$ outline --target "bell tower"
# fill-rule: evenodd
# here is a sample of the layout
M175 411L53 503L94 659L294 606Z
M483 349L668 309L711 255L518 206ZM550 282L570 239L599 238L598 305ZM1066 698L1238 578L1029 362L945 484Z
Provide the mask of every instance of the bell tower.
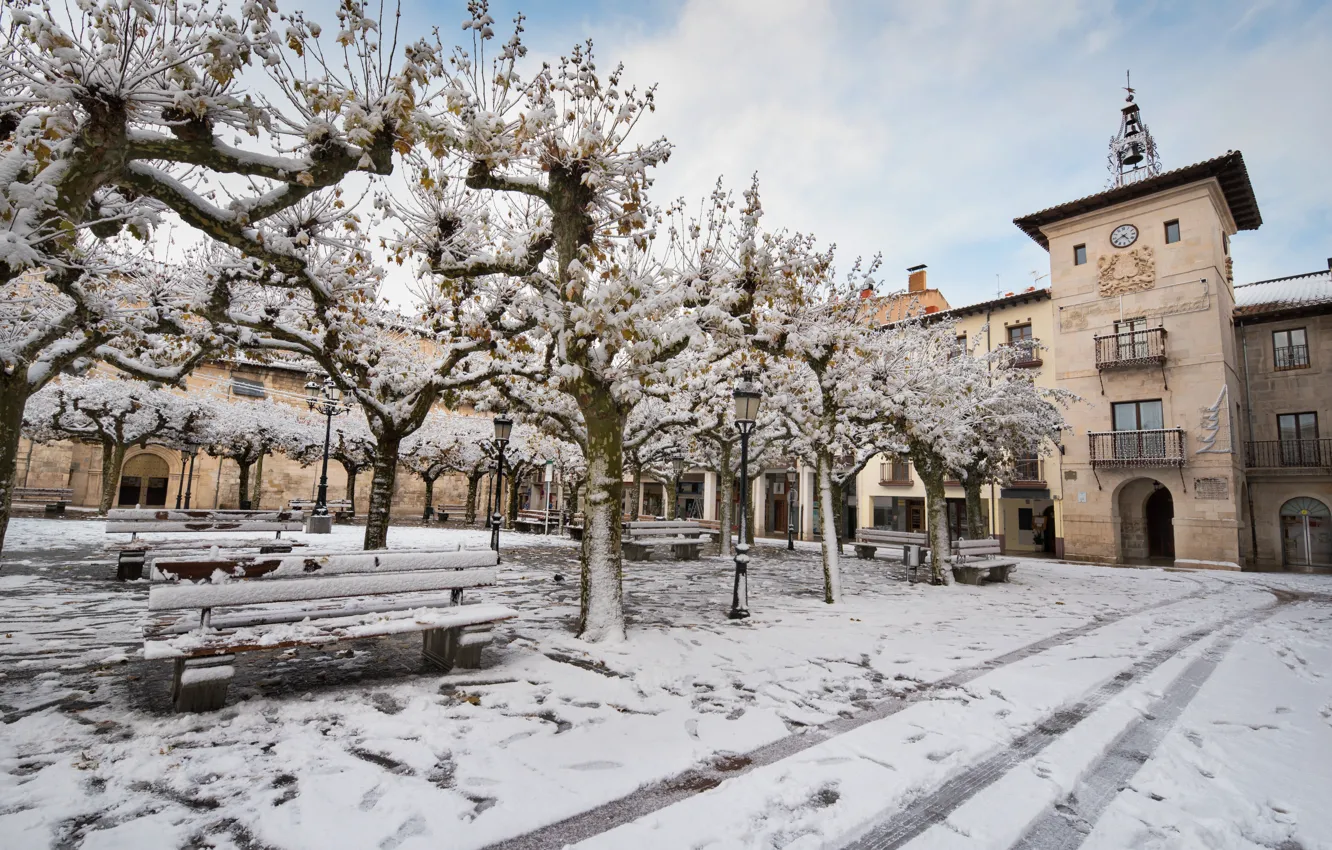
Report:
M1131 87L1129 72L1126 72L1126 105L1122 108L1119 132L1109 142L1108 168L1111 176L1108 188L1116 188L1161 174L1161 166L1155 141L1142 119L1139 107L1134 101L1135 90Z

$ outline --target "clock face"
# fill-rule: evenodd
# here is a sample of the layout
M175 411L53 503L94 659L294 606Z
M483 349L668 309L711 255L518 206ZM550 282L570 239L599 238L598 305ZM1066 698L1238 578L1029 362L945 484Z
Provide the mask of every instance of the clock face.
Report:
M1118 248L1124 248L1129 246L1135 242L1138 237L1138 230L1133 224L1125 224L1117 227L1111 232L1110 239L1112 245Z

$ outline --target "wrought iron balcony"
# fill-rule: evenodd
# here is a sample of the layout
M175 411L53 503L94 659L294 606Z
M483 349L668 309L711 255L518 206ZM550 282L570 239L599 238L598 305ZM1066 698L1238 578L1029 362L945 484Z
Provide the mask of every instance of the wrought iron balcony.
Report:
M1310 366L1308 345L1291 345L1274 348L1274 363L1276 371L1282 371L1305 368Z
M1309 468L1332 467L1332 437L1322 439L1305 439L1262 441L1249 441L1246 446L1246 466L1252 468Z
M1011 486L1016 487L1029 486L1027 487L1044 486L1045 482L1043 470L1043 461L1039 458L1028 458L1016 460Z
M1093 468L1141 468L1183 466L1186 461L1186 438L1183 428L1096 432L1089 433L1090 457Z
M1166 330L1162 327L1142 330L1095 336L1096 364L1098 370L1129 368L1162 364L1165 360L1165 346Z

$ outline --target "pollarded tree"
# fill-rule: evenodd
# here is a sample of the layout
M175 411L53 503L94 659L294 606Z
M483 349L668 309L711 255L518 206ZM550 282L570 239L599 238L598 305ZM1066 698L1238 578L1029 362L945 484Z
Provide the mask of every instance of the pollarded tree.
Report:
M429 416L422 427L403 442L400 462L423 480L425 487L425 501L427 509L433 506L433 486L439 477L449 472L471 473L474 466L482 469L475 479L469 478L468 502L471 507L469 513L474 513L475 484L485 473L484 466L479 461L480 451L477 443L491 424L479 418L435 413Z
M207 402L208 422L205 432L204 450L213 457L231 459L239 468L239 503L243 508L251 504L250 482L251 470L262 464L264 457L276 451L285 451L304 442L304 448L308 449L310 435L298 418L296 410L287 405L270 400L228 400L214 399Z
M126 454L130 447L157 443L174 447L200 443L208 416L208 407L141 381L103 376L66 378L45 388L30 399L24 418L29 435L38 442L69 439L98 443L102 447L100 513L104 514L113 507Z

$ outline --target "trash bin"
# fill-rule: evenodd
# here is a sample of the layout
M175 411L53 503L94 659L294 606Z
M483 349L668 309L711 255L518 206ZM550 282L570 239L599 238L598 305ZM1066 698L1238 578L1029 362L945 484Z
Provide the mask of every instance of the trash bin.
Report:
M916 580L919 568L922 564L922 547L915 544L905 544L903 547L903 564L909 569L912 583Z

